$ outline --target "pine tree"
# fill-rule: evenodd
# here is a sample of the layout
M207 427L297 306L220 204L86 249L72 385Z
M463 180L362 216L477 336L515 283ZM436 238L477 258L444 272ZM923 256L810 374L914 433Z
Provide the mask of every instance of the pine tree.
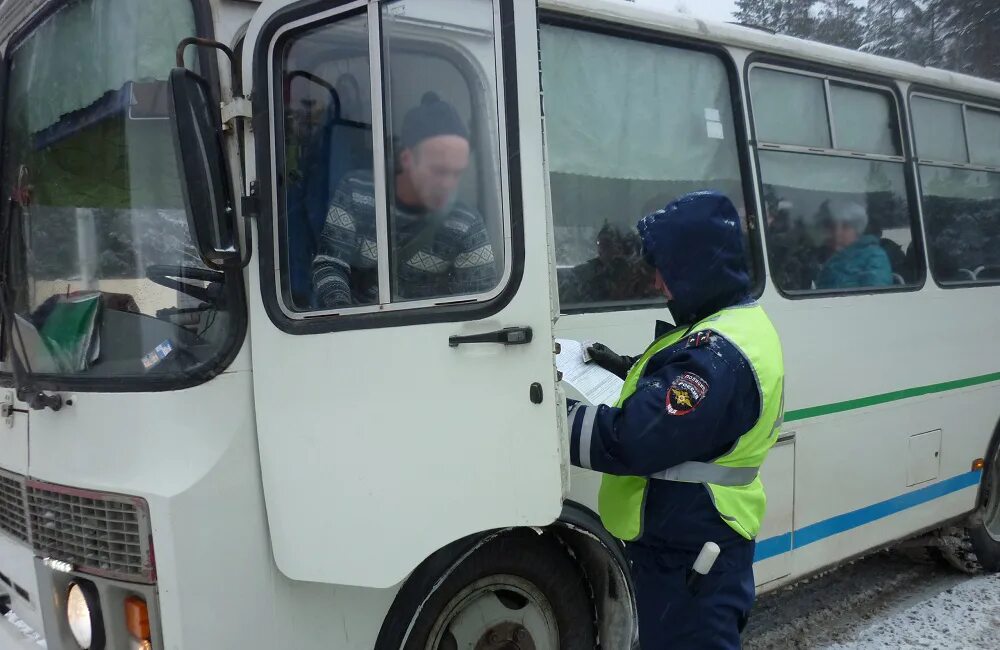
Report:
M862 51L1000 80L1000 0L868 0L865 9L858 8L855 0L737 0L734 18L741 23L766 28L779 33L817 40Z
M776 32L806 38L811 37L814 31L815 23L811 15L812 6L816 4L816 0L737 0L736 5L737 9L734 15L737 21L744 24L769 29Z
M781 12L778 7L781 3L775 0L737 0L734 15L736 21L745 25L769 29L778 32L778 25Z
M864 16L864 41L858 48L862 51L905 60L913 60L916 47L915 43L918 8L913 0L869 0Z
M995 0L941 0L937 3L941 13L943 38L948 46L949 67L970 74L1000 80L1000 4Z
M814 35L816 24L812 14L813 5L817 4L815 0L787 0L778 4L781 6L780 31L784 33L802 38L812 39Z
M855 5L849 0L823 0L820 4L814 38L819 41L848 48L857 49L863 42L864 30L861 22L863 10Z

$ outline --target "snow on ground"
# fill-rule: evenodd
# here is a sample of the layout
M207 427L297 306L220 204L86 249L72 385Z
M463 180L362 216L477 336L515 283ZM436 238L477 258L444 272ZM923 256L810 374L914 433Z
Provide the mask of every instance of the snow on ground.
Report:
M831 650L856 650L872 648L918 649L933 648L1000 648L1000 575L975 577L905 611L894 614L879 622L856 633L854 641L825 646Z
M1000 575L964 575L932 560L920 552L882 552L784 589L759 597L743 642L746 650L777 650L815 648L830 650L923 649L1000 649Z

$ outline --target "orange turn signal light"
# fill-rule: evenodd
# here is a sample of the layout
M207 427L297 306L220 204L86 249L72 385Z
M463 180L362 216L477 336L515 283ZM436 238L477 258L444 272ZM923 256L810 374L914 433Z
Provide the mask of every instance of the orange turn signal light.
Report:
M985 460L982 458L978 458L973 461L972 466L972 471L976 471L984 469L985 465Z
M130 633L137 639L141 641L146 641L150 639L150 629L147 603L142 599L135 596L129 596L124 600L126 625Z

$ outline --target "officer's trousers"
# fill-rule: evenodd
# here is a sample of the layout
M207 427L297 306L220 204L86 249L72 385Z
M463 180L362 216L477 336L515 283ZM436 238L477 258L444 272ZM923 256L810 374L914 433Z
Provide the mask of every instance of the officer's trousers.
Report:
M641 650L673 650L678 649L737 650L741 647L740 635L749 617L755 594L752 561L743 566L715 567L693 587L686 585L691 564L667 550L629 544L627 551L636 589L639 632Z

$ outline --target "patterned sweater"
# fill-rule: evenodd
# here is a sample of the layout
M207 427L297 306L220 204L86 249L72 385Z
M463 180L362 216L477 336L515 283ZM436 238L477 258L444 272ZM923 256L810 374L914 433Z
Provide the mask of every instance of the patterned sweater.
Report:
M390 208L389 231L393 253L390 259L390 270L396 277L391 281L392 300L410 300L480 293L495 288L500 278L488 232L481 217L467 207L456 205L443 215L431 215L396 204ZM316 306L322 308L377 304L378 300L375 193L371 172L357 172L347 175L337 188L318 241L318 250L313 262L312 274ZM395 259L428 227L433 228L432 236L423 238L423 244L406 260Z

